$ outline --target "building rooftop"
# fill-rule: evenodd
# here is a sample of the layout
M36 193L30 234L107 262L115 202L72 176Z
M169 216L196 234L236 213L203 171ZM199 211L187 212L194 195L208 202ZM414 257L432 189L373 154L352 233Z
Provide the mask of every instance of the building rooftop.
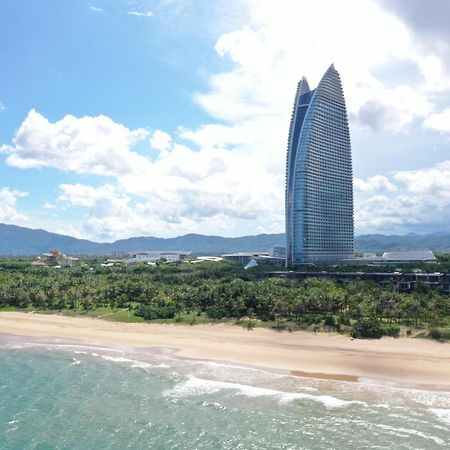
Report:
M265 252L235 252L237 253L232 253L220 255L223 257L245 257L264 256L269 256L269 253Z
M408 251L400 251L384 252L382 256L378 256L374 253L365 253L363 257L356 257L343 260L343 262L350 263L382 264L401 263L411 263L419 262L435 263L437 260L434 254L431 250L412 250Z
M406 260L427 261L436 261L436 258L434 254L431 250L416 250L412 251L400 251L386 252L382 255L384 259L400 261Z
M187 255L191 254L191 251L183 251L163 250L141 250L139 251L135 251L127 252L127 254L132 255L154 255L158 254L169 255Z

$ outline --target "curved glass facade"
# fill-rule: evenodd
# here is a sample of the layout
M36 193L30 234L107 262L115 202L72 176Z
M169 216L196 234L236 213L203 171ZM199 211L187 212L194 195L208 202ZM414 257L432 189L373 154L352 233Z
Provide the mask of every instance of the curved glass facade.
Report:
M296 95L289 133L286 174L286 212L287 266L309 262L335 262L353 256L353 195L351 145L345 101L339 74L331 64L315 90L310 90L305 77L299 82Z

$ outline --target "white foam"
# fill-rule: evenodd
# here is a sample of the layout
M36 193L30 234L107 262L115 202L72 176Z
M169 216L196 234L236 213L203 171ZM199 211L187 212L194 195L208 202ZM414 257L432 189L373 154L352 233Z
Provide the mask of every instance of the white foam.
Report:
M255 372L263 374L267 374L272 376L275 378L282 378L286 376L286 375L273 372L271 372L258 368L229 364L216 362L214 361L203 361L202 364L212 367L223 368L237 369L245 371Z
M450 407L450 392L445 392L435 391L435 392L416 390L407 390L405 393L409 398L430 408L444 408L446 409Z
M431 435L429 435L420 431L413 429L398 427L389 426L389 425L378 424L377 426L380 428L391 431L395 434L399 436L403 437L404 434L409 435L413 435L421 437L421 438L434 441L437 445L445 445L446 443L441 438Z
M156 364L152 364L148 362L131 359L124 357L117 357L106 355L99 355L104 359L112 362L121 363L128 363L130 364L132 368L139 368L143 369L154 368L169 368L172 366L162 363Z
M72 344L53 343L49 344L49 343L44 344L36 343L32 343L32 345L45 346L47 349L52 350L56 348L61 349L66 349L71 350L76 353L77 352L89 354L86 350L95 351L106 351L116 353L122 353L122 350L109 347L94 345L79 344L75 344L71 343Z
M145 362L140 362L136 361L130 366L133 368L137 368L146 369L152 367L153 367L152 364Z
M250 385L257 383L259 381L264 382L268 382L276 380L294 380L296 387L302 391L313 392L319 391L316 387L306 386L299 378L286 374L273 372L259 368L213 361L202 361L194 363L199 365L196 368L196 375L199 377L205 376L217 379L219 381L224 379L228 382L238 382L242 384L246 383Z
M227 408L219 403L217 402L208 402L204 401L203 403L202 401L202 406L211 407L218 410L226 410Z
M11 350L19 349L19 350L24 348L25 346L25 344L18 344L12 343L8 343L1 346L2 348L13 349Z
M152 367L159 368L170 368L171 366L167 364L161 363L159 364L157 364Z
M347 406L353 404L357 404L367 406L366 402L344 400L334 397L326 395L315 395L298 392L288 392L272 389L235 383L203 379L192 376L183 382L177 385L171 391L166 391L165 395L175 397L180 397L194 395L210 394L224 390L234 390L247 397L258 397L265 396L277 398L281 403L286 403L298 400L305 400L319 402L329 408L338 408Z
M438 419L447 424L450 424L450 409L438 408L429 408L428 411L432 412Z
M136 361L128 358L122 357L115 357L107 355L101 355L101 359L102 358L109 361L116 362L124 362L139 363L139 361Z
M72 361L72 365L77 365L81 364L81 361L75 358L72 358L73 362Z

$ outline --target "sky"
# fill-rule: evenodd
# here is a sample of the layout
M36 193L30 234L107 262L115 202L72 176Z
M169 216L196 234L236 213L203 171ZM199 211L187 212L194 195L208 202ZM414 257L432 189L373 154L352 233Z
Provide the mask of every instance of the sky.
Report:
M450 231L450 1L444 0L195 0L0 0L0 222L46 230L104 242L138 235L170 237L193 233L228 236L284 232L285 167L288 131L297 82L304 74L313 88L332 62L341 75L349 118L353 160L356 234L378 233L397 234Z

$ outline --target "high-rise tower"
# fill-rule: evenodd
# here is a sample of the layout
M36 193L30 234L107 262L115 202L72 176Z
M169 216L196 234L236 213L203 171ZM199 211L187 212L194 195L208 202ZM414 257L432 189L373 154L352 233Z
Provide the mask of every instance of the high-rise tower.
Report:
M344 97L339 74L332 64L323 76L316 89L310 90L307 80L303 77L298 86L290 125L287 158L286 183L286 262L287 266L307 262L320 263L335 262L353 256L353 193L351 147L348 121Z

